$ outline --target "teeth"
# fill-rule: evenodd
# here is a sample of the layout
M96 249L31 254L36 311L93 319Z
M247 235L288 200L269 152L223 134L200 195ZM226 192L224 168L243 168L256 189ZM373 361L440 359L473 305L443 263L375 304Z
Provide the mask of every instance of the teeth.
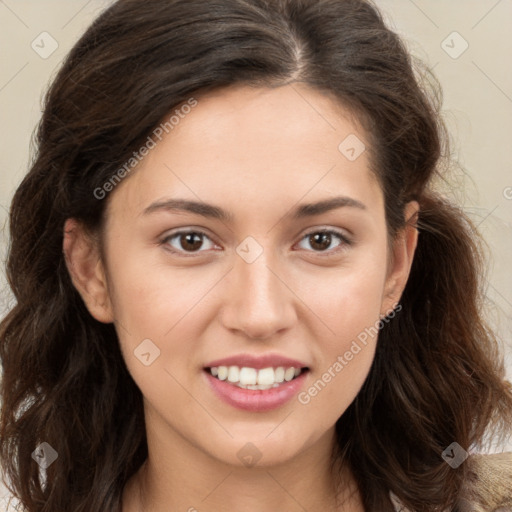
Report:
M271 367L267 368L261 369L258 372L258 384L267 386L275 383L275 376L274 369Z
M295 369L292 367L288 368L287 368L284 375L284 379L287 381L289 381L293 379L295 375Z
M278 386L285 381L290 381L301 374L302 368L288 367L289 368L279 367L275 368L269 367L261 369L257 369L248 367L229 366L209 367L211 375L221 380L226 380L242 388L256 390L264 390L273 388Z
M278 367L275 371L275 381L279 383L282 383L284 380L285 373L285 369L282 367Z
M228 375L227 380L230 382L235 383L239 381L240 370L238 366L230 366L228 371Z
M258 375L257 371L253 368L243 367L240 371L239 378L239 382L243 385L257 385Z

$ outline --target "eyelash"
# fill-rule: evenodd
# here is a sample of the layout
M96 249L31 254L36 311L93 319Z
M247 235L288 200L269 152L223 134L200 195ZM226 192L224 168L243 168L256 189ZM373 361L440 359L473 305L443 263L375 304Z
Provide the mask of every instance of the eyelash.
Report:
M318 229L306 233L300 240L300 242L312 235L321 233L324 234L329 234L333 235L341 240L342 244L335 250L316 251L310 251L321 256L331 256L346 248L348 246L352 245L352 241L342 233L340 231L331 229ZM200 230L181 230L168 235L161 240L160 245L167 245L166 250L174 254L177 254L184 257L192 257L202 252L207 252L202 250L190 252L169 248L168 243L171 240L185 234L195 234L211 239L206 233Z

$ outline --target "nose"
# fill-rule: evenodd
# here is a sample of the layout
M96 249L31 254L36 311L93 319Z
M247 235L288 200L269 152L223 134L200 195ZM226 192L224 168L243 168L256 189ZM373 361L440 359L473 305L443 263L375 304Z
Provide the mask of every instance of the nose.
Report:
M286 272L280 272L275 260L271 261L266 256L266 249L256 260L251 263L246 262L243 258L237 256L233 267L228 278L228 285L224 290L226 294L223 300L223 306L220 318L225 328L238 334L242 333L246 338L262 340L272 338L277 334L291 327L296 320L295 299L292 283L286 283Z

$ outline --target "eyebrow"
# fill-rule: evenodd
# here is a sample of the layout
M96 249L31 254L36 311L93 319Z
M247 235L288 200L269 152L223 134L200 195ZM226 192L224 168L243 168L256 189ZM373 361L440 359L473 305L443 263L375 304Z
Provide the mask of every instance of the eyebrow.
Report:
M233 221L234 217L232 213L228 212L217 206L208 203L182 199L165 199L153 203L144 209L142 215L148 215L156 212L165 211L180 211L193 213L204 217L216 219L227 222ZM299 205L292 213L292 219L297 220L322 214L338 208L347 207L355 208L363 210L367 209L363 203L355 199L345 196L339 196L312 203Z

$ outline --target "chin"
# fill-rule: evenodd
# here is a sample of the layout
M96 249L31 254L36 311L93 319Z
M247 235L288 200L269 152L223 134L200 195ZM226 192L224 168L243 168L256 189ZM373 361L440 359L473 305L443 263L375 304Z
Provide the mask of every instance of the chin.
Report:
M267 468L284 464L296 457L311 444L304 435L303 429L296 429L295 433L283 429L278 436L275 430L269 435L270 429L266 429L262 434L262 429L248 428L244 433L240 433L233 438L225 439L205 448L210 455L224 463L233 466L251 468ZM295 436L301 431L303 432L299 439Z

